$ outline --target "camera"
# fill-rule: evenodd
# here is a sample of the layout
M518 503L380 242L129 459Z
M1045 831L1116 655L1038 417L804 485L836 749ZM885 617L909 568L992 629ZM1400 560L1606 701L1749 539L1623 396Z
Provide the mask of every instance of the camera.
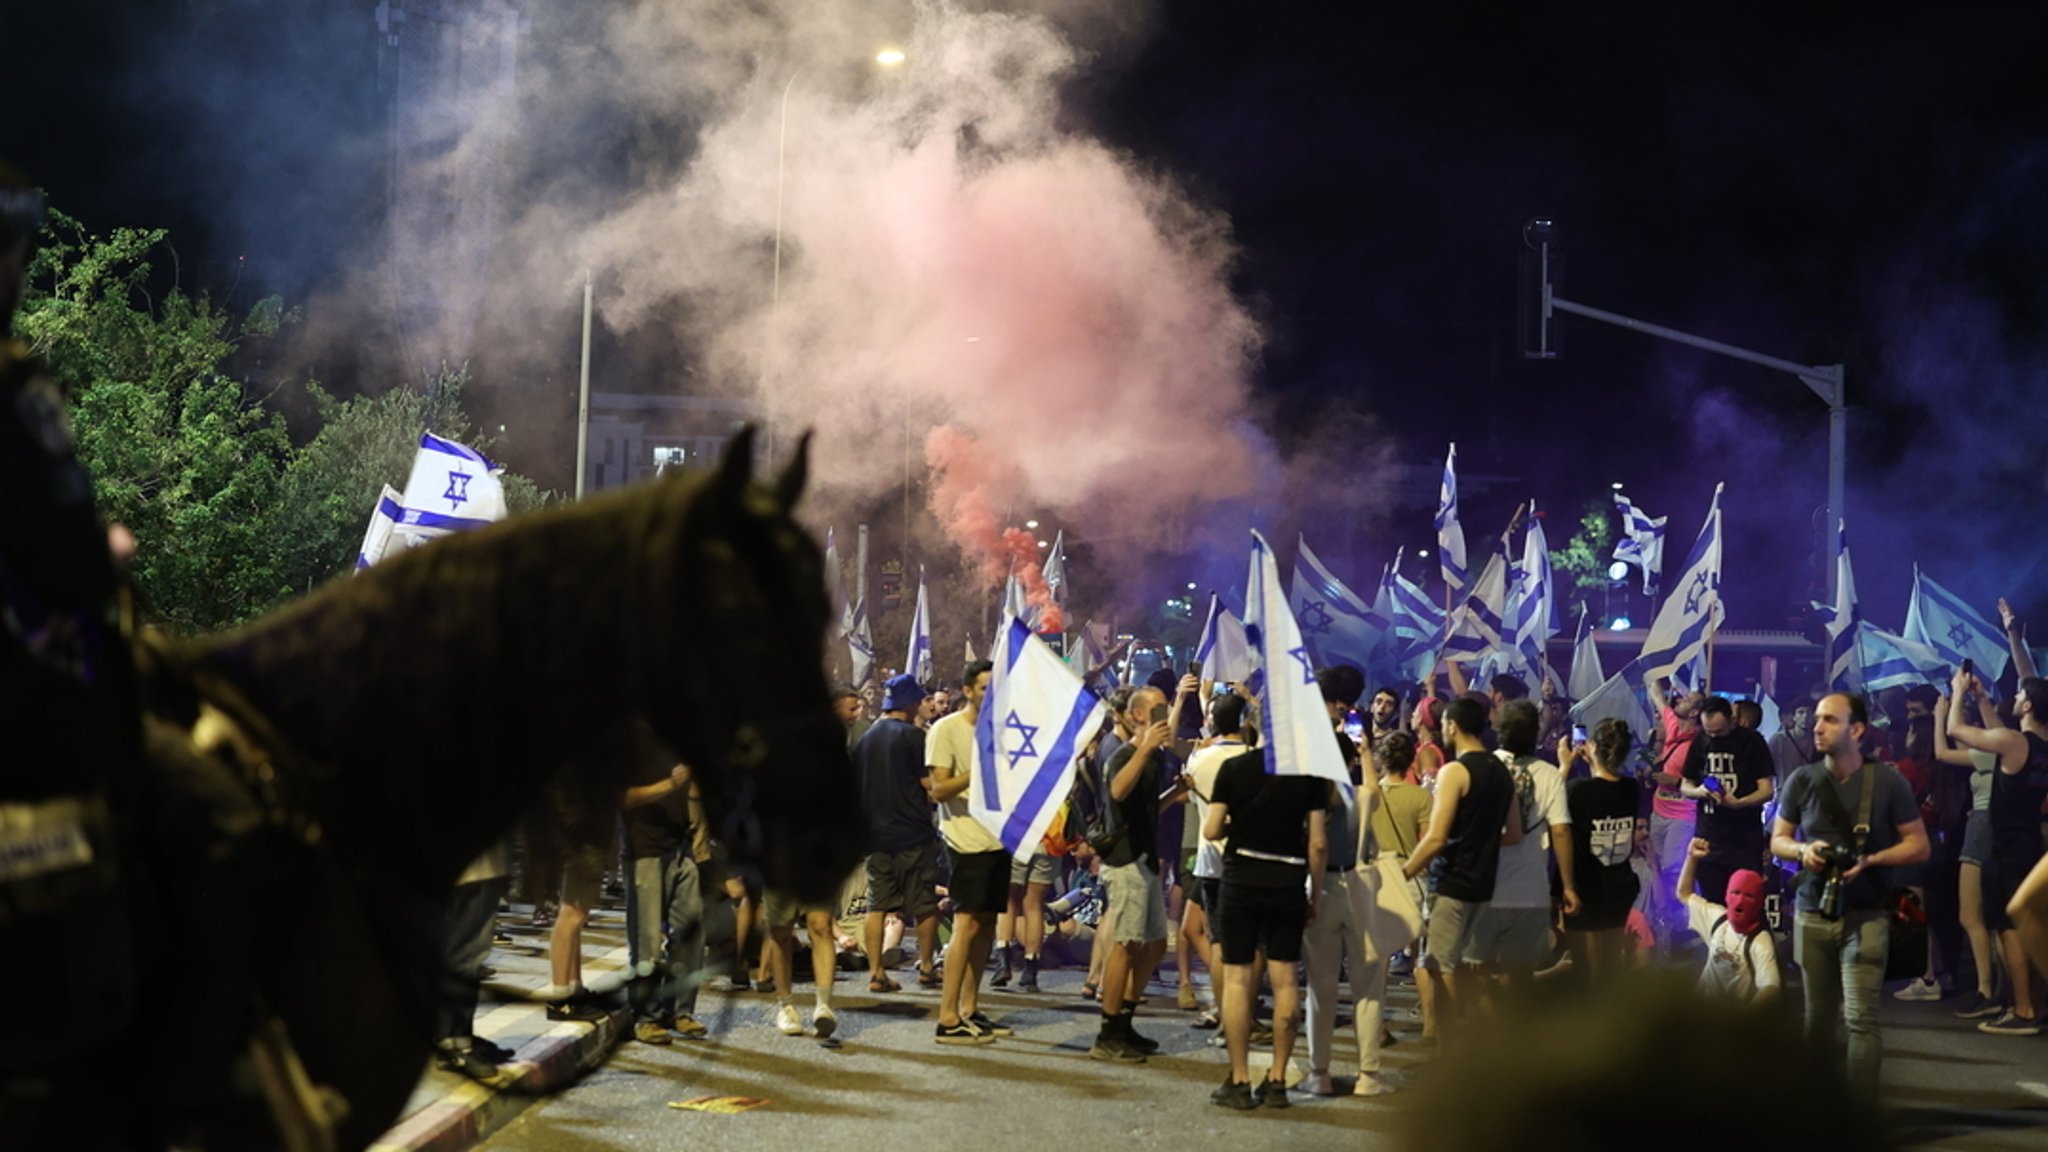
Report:
M1830 920L1839 920L1843 912L1842 872L1846 869L1853 866L1857 858L1857 853L1849 847L1837 845L1827 845L1818 849L1826 870L1826 877L1819 903L1819 915Z

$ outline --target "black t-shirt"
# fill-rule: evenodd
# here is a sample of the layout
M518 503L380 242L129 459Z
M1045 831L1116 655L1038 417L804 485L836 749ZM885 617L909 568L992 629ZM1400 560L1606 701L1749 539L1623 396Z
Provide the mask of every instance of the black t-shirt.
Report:
M1697 785L1709 776L1719 782L1724 797L1745 798L1758 789L1759 782L1773 777L1774 765L1766 740L1755 730L1736 727L1716 738L1702 730L1692 742L1683 772L1684 779ZM1759 806L1731 808L1708 800L1698 804L1697 835L1709 842L1714 858L1745 857L1753 867L1767 838Z
M1126 832L1120 846L1103 858L1106 865L1118 866L1136 862L1142 855L1156 868L1160 866L1158 847L1160 752L1155 750L1146 760L1134 788L1120 801L1114 801L1118 818ZM1113 782L1135 753L1136 744L1124 744L1116 748L1106 765L1102 785L1104 799L1111 799Z
M1822 789L1833 791L1839 800L1840 820L1852 823L1857 819L1863 788L1875 786L1868 837L1860 847L1865 856L1900 843L1897 827L1920 819L1919 808L1905 779L1892 765L1869 760L1844 784L1837 786L1825 761L1803 767L1788 782L1778 814L1798 827L1803 841L1823 840L1834 846L1849 846L1853 831L1838 820L1820 794ZM1853 910L1877 910L1894 884L1891 868L1866 868L1844 891L1844 907ZM1802 912L1818 912L1826 873L1801 869L1798 881L1797 908Z
M2043 846L2040 830L2042 804L2048 797L2048 742L2031 733L2024 733L2030 755L2019 774L2007 774L2000 767L1993 772L1989 804L1989 820L1992 832L1993 852L2002 860L2018 865L2030 863L2042 855Z
M1573 826L1575 874L1581 884L1594 875L1633 876L1630 864L1635 822L1641 803L1641 783L1630 777L1608 780L1594 776L1569 782L1566 789L1567 804Z
M688 806L688 789L686 785L669 793L654 802L625 810L625 825L628 855L632 858L660 856L677 851L688 851L693 839ZM643 736L627 783L630 788L668 780L677 759L648 734Z
M934 842L933 806L921 782L927 771L925 756L925 731L893 717L883 716L855 743L852 758L869 824L869 847L872 852L893 854L910 851Z
M1223 881L1228 884L1261 887L1300 886L1306 876L1308 841L1307 816L1330 805L1331 784L1320 777L1266 774L1263 750L1252 750L1230 758L1220 767L1210 800L1228 806Z
M1497 872L1502 830L1516 790L1508 768L1492 754L1473 752L1456 758L1470 776L1470 787L1458 805L1445 848L1432 864L1438 895L1468 902L1486 902L1492 900Z

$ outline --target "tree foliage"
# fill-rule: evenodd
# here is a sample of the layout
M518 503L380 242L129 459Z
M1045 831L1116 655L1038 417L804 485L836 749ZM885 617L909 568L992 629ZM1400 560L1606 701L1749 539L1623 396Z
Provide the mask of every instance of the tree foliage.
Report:
M98 236L56 211L30 272L16 330L68 389L80 458L93 473L102 515L131 529L138 542L133 575L155 614L176 631L205 631L234 625L349 568L382 483L403 484L422 427L462 440L471 432L459 406L466 371L447 372L430 399L406 388L338 402L308 382L318 401L318 428L304 446L294 444L281 417L231 373L237 351L275 337L298 317L272 297L239 314L175 286L154 297L161 259L174 258L162 230L124 228ZM542 503L545 497L523 478L507 477L507 501L515 512Z
M1586 505L1581 517L1579 530L1569 539L1564 547L1549 553L1553 571L1570 572L1574 578L1574 589L1583 591L1604 589L1608 584L1607 570L1610 563L1615 537L1610 505L1594 499Z

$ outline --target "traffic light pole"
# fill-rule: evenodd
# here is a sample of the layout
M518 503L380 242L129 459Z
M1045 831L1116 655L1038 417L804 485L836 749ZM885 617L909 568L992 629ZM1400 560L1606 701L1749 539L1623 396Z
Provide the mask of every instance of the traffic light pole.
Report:
M1555 355L1549 346L1548 322L1554 312L1561 311L1740 360L1796 376L1829 407L1829 450L1827 516L1824 529L1829 548L1826 575L1829 602L1834 600L1841 545L1840 525L1844 522L1847 411L1845 401L1845 371L1843 365L1805 365L1675 329L1570 301L1553 294L1549 273L1550 243L1540 244L1541 270L1541 346L1537 355L1545 359Z

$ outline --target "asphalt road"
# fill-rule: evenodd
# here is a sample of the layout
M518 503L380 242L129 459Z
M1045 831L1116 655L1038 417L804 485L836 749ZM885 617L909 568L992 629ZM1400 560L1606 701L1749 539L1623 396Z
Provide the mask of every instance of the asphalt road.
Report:
M1249 1139L1258 1152L1310 1149L1356 1152L1398 1147L1409 1093L1371 1099L1302 1097L1288 1111L1229 1112L1209 1104L1206 1094L1222 1077L1226 1058L1171 1005L1171 989L1158 989L1139 1027L1165 1045L1145 1066L1119 1066L1092 1061L1085 1054L1095 1026L1095 1006L1078 996L1080 973L1053 972L1040 996L985 991L984 1010L1017 1028L1015 1037L966 1050L933 1043L938 994L909 988L892 996L875 996L847 977L838 984L841 1046L836 1050L774 1030L772 996L708 993L699 1009L715 1034L709 1042L655 1047L629 1041L575 1088L536 1103L482 1147L498 1150L896 1148L941 1146L983 1152L1043 1152L1048 1146L1197 1148ZM1885 1098L1909 1147L2032 1150L2048 1147L2048 1040L1986 1037L1948 1016L1948 1006L1887 1003ZM1387 1066L1417 1084L1430 1076L1434 1050L1413 1041L1412 990L1397 984L1391 996L1396 1034L1409 1038L1387 1051ZM769 1103L736 1115L681 1111L668 1105L707 1096L759 1097ZM1349 1028L1341 1031L1336 1071L1356 1066ZM1674 1122L1700 1116L1697 1107L1674 1103ZM809 989L799 987L797 1002L808 1009ZM1254 1074L1269 1054L1254 1053Z

